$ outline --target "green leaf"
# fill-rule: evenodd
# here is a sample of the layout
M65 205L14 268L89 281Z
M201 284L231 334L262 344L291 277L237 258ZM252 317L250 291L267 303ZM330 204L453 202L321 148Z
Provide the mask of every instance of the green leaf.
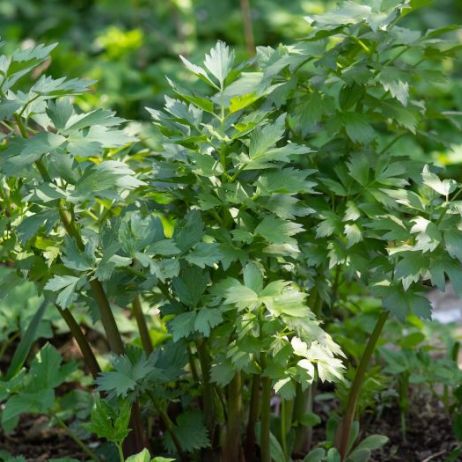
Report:
M228 46L222 41L218 41L214 48L212 48L205 58L204 63L205 66L209 71L219 82L221 87L223 88L224 82L227 76L231 70L233 65L234 59L234 52L230 50Z
M73 276L68 275L64 276L60 276L56 275L46 283L44 289L54 292L59 292L56 301L57 304L63 308L68 307L75 299L77 295L75 291L80 281L80 278Z
M126 397L129 392L135 390L148 375L152 372L153 368L148 359L143 355L134 362L126 355L115 357L114 364L114 370L102 373L96 380L99 390L109 393L109 396Z
M186 251L190 249L195 244L201 240L203 233L203 228L204 226L200 212L196 210L191 212L186 216L186 220L177 227L173 237L177 245L182 251Z
M192 249L186 257L186 260L192 264L196 265L201 268L205 268L207 266L212 267L222 259L222 255L219 244L215 243L206 243L200 242Z
M327 462L341 462L340 454L338 452L336 448L330 448L327 454Z
M383 301L384 308L396 315L399 319L404 320L408 314L414 314L421 318L427 319L431 318L432 307L428 299L423 295L419 293L415 293L410 290L406 292L403 288L395 286L390 286L377 291L385 295Z
M388 437L383 435L375 434L376 435L371 435L367 437L362 441L359 444L355 449L355 451L365 449L371 450L375 450L380 448L384 446L389 441Z
M349 248L361 241L363 240L363 238L361 230L357 224L346 224L344 230L347 240L348 243L347 248Z
M303 462L322 462L324 459L326 455L325 450L322 448L315 448L308 453L303 460Z
M371 451L368 449L356 449L351 453L349 455L347 461L350 462L368 462L370 459L371 455Z
M194 329L202 334L207 338L210 334L211 330L222 322L223 318L222 314L220 310L215 308L200 308L197 312L194 322Z
M263 288L263 276L259 267L255 263L251 262L245 266L243 274L244 278L244 282L245 286L251 289L256 293L260 293Z
M217 364L213 365L211 372L211 381L217 384L222 387L224 387L229 384L232 380L235 374L235 368L230 361L224 361Z
M384 67L380 72L378 79L383 86L384 90L389 92L395 98L404 106L406 106L408 101L409 95L409 86L408 82L402 80L406 77L401 72L394 68Z
M55 388L63 383L74 368L74 363L69 363L63 366L62 365L62 358L60 353L51 345L47 343L40 351L37 356L31 364L30 373L33 379L33 385L34 389L50 389Z
M424 184L432 189L438 193L446 197L456 189L457 183L453 180L442 180L435 174L431 172L428 165L426 165L423 170L422 175L422 179Z
M4 154L7 158L6 171L12 173L16 170L31 165L38 160L45 154L53 152L63 145L66 140L66 138L60 135L51 133L40 133L38 134L26 139L18 139L8 147Z
M130 432L129 425L131 410L131 406L128 400L119 401L118 405L115 407L103 400L97 399L91 413L91 421L86 427L90 432L94 433L100 438L104 438L116 444L121 444Z
M257 182L258 190L258 194L262 195L283 194L311 193L316 183L312 181L307 181L306 179L312 172L305 170L298 170L291 168L286 168L271 172L264 172L259 178Z
M195 307L199 302L206 289L209 280L208 273L196 266L190 266L182 269L180 276L173 279L173 289L175 294L180 300L184 304L191 307Z
M169 322L169 326L171 331L173 335L173 341L176 342L182 338L187 337L192 334L195 330L196 313L193 311L191 312L186 312L178 314L174 319Z
M92 256L91 256L84 252L81 252L77 246L74 239L66 238L64 246L64 254L61 258L64 265L68 268L72 270L79 271L86 271L92 269L94 262Z
M259 299L257 294L251 289L237 282L226 290L226 294L225 303L230 304L235 304L239 308L245 308L254 306L259 303Z
M284 400L290 400L294 398L296 394L296 389L294 383L290 377L286 377L276 381L273 388L276 393Z
M29 413L47 413L53 406L55 396L52 389L40 389L39 391L33 392L23 392L8 399L1 414L2 421L2 425L6 432L11 432L15 428L18 422L18 417L23 414Z
M316 25L320 27L331 27L341 25L355 24L363 21L369 18L372 14L372 10L371 6L358 4L350 0L346 0L337 8L321 15L319 15L307 19L315 21Z
M355 179L360 185L365 186L369 183L370 164L370 160L364 155L355 155L350 158L348 165L348 169L351 177Z
M300 424L304 426L312 427L320 424L321 422L321 418L316 414L312 412L306 412L300 419Z
M411 284L420 280L421 275L426 272L428 264L428 257L416 252L405 252L401 254L401 258L395 268L395 274L396 278L401 279L405 290L409 288Z
M76 185L75 191L72 194L75 199L82 199L113 190L132 190L145 184L137 178L134 172L125 164L121 162L112 161L104 161L97 165L86 169L85 173Z
M173 430L180 443L182 449L186 452L192 452L200 449L209 447L210 443L207 430L203 421L202 414L197 411L189 411L182 414L177 418L175 426ZM174 451L174 446L168 433L165 438L165 443L169 450Z
M448 253L451 257L455 258L462 262L462 232L458 230L449 230L444 232L444 238L446 245L446 249Z
M269 149L275 145L282 137L285 131L285 123L286 115L284 114L278 117L274 123L267 125L261 129L254 130L250 137L249 156L254 161L265 156Z
M48 307L48 302L45 298L40 305L31 320L18 345L15 350L6 374L6 380L10 380L17 374L24 364L37 337L38 329L44 315L47 305Z
M71 116L74 112L74 109L69 99L64 98L54 101L50 101L46 110L47 114L52 121L56 129L63 129Z
M375 136L375 132L369 122L370 120L366 115L361 113L347 112L342 115L342 120L345 126L346 133L351 140L356 143L367 144L373 140Z
M115 126L120 125L123 121L123 119L114 116L114 112L102 109L98 109L87 113L79 114L73 114L68 118L64 127L67 133L68 132L79 130L97 125L106 126ZM69 109L66 110L69 112Z
M303 232L303 227L301 224L286 220L281 219L273 215L267 215L255 229L255 234L261 235L263 237L269 242L277 244L282 244L287 243L294 244L297 242L290 236Z

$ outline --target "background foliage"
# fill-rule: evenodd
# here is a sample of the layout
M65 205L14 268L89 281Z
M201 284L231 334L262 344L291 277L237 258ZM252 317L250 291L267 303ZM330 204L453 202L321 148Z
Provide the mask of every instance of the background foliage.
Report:
M208 447L236 451L229 436L239 432L240 405L252 402L253 385L261 380L269 402L268 377L278 395L276 418L261 422L258 432L271 430L271 458L286 461L294 447L301 455L311 428L319 422L303 384L313 381L340 378L342 354L329 335L341 346L351 366L331 397L342 409L347 406L353 373L381 308L369 289L385 275L393 284L373 291L397 317L386 326L385 341L379 343L375 366L367 373L358 407L360 416L379 406L399 406L405 436L410 394L436 395L453 419L455 435L462 437L461 375L457 365L458 343L447 330L420 319L430 317L421 280L443 288L447 274L460 292L460 205L447 200L461 186L451 180L442 181L425 164L435 161L442 177L462 178L462 68L456 54L461 42L460 31L444 30L456 46L448 51L427 30L462 21L462 7L456 1L411 2L418 11L402 20L391 42L385 43L370 21L371 32L348 26L352 36L366 34L365 41L331 42L324 48L310 45L304 15L319 15L334 8L334 1L250 1L254 44L275 47L260 50L255 62L244 65L253 48L239 1L167 1L6 1L0 3L0 20L6 56L15 53L17 63L33 63L34 70L16 83L11 69L12 105L3 106L5 147L1 164L7 214L0 221L5 238L1 249L3 298L0 307L0 351L7 360L1 364L5 379L0 387L3 430L12 432L24 411L46 415L56 427L72 423L71 434L86 442L91 434L110 442L96 458L123 449L131 414L141 401L143 413L157 416L162 428L154 450L204 458ZM62 322L70 308L76 321L87 327L102 318L106 335L97 351L104 375L86 365L102 395L91 411L90 378L58 353L56 337L67 334L71 324ZM101 311L101 299L92 300L96 278L105 286L121 335L131 340L122 346ZM326 443L305 460L335 461L335 415L327 425ZM350 460L364 460L387 440L374 435L356 445ZM42 43L61 43L51 54L40 48L26 58L14 50ZM393 47L402 40L412 50L394 67ZM310 292L309 305L324 322L325 333L305 309L306 290ZM36 288L54 298L59 308L42 304ZM141 312L147 313L149 331L143 333L138 321ZM302 414L293 413L294 397L304 399ZM218 442L216 426L228 425L224 441ZM319 27L329 37L335 15ZM83 388L62 393L69 382L80 382ZM208 162L208 154L220 152L219 165ZM320 340L316 351L306 348L313 337ZM42 80L42 73L70 81ZM304 60L316 59L316 65L298 66ZM245 393L236 400L233 392L241 386ZM75 108L65 99L54 99L72 94ZM296 47L278 48L279 43L297 43ZM353 425L351 446L360 432ZM124 121L102 108L115 109ZM35 284L20 282L25 273ZM433 367L436 349L442 359ZM18 273L11 271L13 254ZM108 357L108 348L121 356ZM202 402L203 414L193 403ZM28 355L35 339L41 340ZM390 239L395 247L388 255ZM150 460L146 452L138 460Z

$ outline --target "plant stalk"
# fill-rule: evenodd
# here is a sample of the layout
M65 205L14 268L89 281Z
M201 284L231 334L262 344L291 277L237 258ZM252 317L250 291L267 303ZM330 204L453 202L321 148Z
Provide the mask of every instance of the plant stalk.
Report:
M240 460L241 452L241 439L240 435L241 431L242 401L242 379L241 372L237 371L228 387L228 415L225 440L223 447L223 453L222 462L235 462Z
M260 391L261 379L260 375L252 375L251 393L249 407L249 414L246 432L245 449L245 457L247 462L251 462L255 461L256 453L255 455L256 443L256 434L255 429L258 421L260 409Z
M153 350L153 346L149 332L144 314L142 309L141 300L138 294L133 300L132 305L132 313L136 321L141 341L143 348L148 356Z
M354 420L358 400L366 374L367 368L389 314L387 311L383 311L380 315L378 319L364 351L359 364L349 393L346 411L338 430L336 441L336 446L340 454L341 460L343 462L346 458L349 447L349 443L352 425Z
M210 381L210 366L209 355L206 346L202 340L198 340L196 346L201 368L203 392L202 401L203 410L204 412L206 425L210 433L212 439L213 439L212 435L214 434L215 419L214 404L214 392L213 387Z
M271 407L271 396L272 384L271 379L267 377L262 377L261 417L260 440L260 452L261 457L260 458L261 462L271 462L270 441L270 429Z
M253 29L251 13L250 4L250 0L240 0L241 11L244 27L244 33L247 51L250 56L254 56L256 51L255 47L255 43Z
M280 431L281 445L286 459L288 459L290 454L289 454L287 437L292 425L292 419L294 404L294 400L287 400L281 399L280 416Z
M101 282L96 279L90 281L90 285L92 289L94 297L99 307L101 322L102 322L111 351L119 355L124 354L124 345L108 300Z
M63 309L57 305L55 305L69 329L72 335L76 341L78 345L82 355L85 364L93 377L96 378L101 371L95 356L92 350L90 345L77 322L70 311L67 308Z
M300 385L297 385L297 391L294 406L294 419L297 423L297 429L295 437L294 448L294 453L307 453L311 447L312 435L312 426L304 426L299 423L305 414L305 413L313 411L313 404L314 382L304 391L303 391Z

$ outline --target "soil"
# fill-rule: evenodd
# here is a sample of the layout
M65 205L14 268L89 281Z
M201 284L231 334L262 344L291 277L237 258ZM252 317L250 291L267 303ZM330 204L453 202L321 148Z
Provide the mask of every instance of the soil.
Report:
M433 396L416 395L411 397L410 410L406 420L406 434L403 438L400 412L397 404L389 403L384 407L380 415L376 415L374 411L366 412L362 419L361 426L365 431L360 434L360 441L370 435L378 434L388 436L389 442L380 450L374 451L369 462L462 462L462 450L456 455L456 450L462 446L457 440L453 432L451 418L440 402ZM333 412L337 412L337 403L333 400L315 402L315 412L322 418L322 424L314 428L313 437L314 444L321 443L326 440L325 425L329 415ZM322 391L331 391L330 388Z
M9 453L15 456L23 456L27 461L34 462L45 462L52 458L58 458L71 457L81 460L86 460L85 456L73 440L62 430L58 428L50 428L46 417L33 415L22 415L19 424L14 433L10 435L6 435L0 432L0 449Z
M386 409L381 417L367 426L368 434L382 434L387 436L390 440L381 453L377 450L371 462L445 462L449 460L455 462L462 461L462 453L449 459L450 454L460 446L453 433L451 419L437 400L427 399L420 397L413 405L406 421L407 431L404 439L402 432L400 414L398 408Z
M388 436L391 441L380 451L375 451L370 462L462 462L462 454L449 459L451 452L459 446L453 434L451 420L437 400L420 397L414 400L407 421L406 440L402 436L400 414L397 407L385 408L379 418L372 415L366 415L363 424L363 428L367 428L367 433L363 437L372 434L380 434ZM80 460L86 459L79 447L60 429L48 427L46 417L31 415L26 415L21 418L20 423L13 434L6 436L0 432L0 449L7 451L13 455L21 455L31 462L46 462L49 458L70 457ZM314 441L323 441L325 437L323 430L319 427L314 432ZM315 410L324 416L332 406L324 402L321 409Z

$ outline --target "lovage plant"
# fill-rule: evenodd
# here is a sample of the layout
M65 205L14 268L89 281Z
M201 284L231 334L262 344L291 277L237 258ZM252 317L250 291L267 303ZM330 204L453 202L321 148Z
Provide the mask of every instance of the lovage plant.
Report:
M411 4L385 1L369 6L348 2L336 11L307 20L308 36L293 46L260 47L254 62L238 65L231 50L220 41L198 66L183 58L186 69L205 84L203 94L193 94L171 82L172 92L163 110L150 109L157 132L149 148L136 144L115 114L101 109L85 114L75 109L68 97L86 90L87 83L42 77L25 90L21 78L43 63L51 49L40 46L0 58L2 134L0 206L2 210L1 259L36 287L59 312L77 342L100 395L86 429L114 443L121 459L134 452L152 444L181 460L282 461L306 455L306 460L367 460L371 451L386 440L374 437L357 444L356 405L369 360L388 315L430 317L430 305L422 293L424 280L442 288L448 277L462 288L459 184L439 178L431 168L404 151L408 146L428 145L427 120L448 117L416 97L415 85L433 73L432 62L450 58L458 49L442 38L448 29L420 34L397 25L413 8ZM358 366L336 437L311 452L310 428L320 420L312 411L313 393L318 382L344 380L344 354L322 326L346 314L342 304L347 293L375 295L384 305ZM14 366L5 375L1 390L10 431L25 408L10 404L20 402L23 388L16 386L29 349L22 342ZM85 318L100 326L112 358L104 373L78 321ZM45 388L50 397L62 376ZM43 312L43 303L32 322L32 329ZM50 356L49 346L40 355Z
M428 280L442 289L448 276L459 287L461 272L458 248L461 238L457 184L451 180L440 180L432 169L404 150L432 144L425 130L431 120L450 118L416 97L416 87L431 75L435 82L434 62L454 56L459 47L442 38L451 28L420 33L397 25L414 8L409 3L378 2L374 7L350 3L322 17L309 18L312 32L297 45L259 48L254 68L240 74L233 66L233 54L221 43L208 54L202 67L183 59L186 67L206 84L214 96L208 99L172 85L178 99L167 99L165 113L152 111L153 117L166 139L154 163L163 183L156 184L171 195L163 210L179 218L186 212L200 216L193 228L203 230L200 245L212 295L220 295L219 302L254 312L259 305L267 307L267 317L280 314L260 298L266 289L260 275L257 284L247 274L258 264L268 279L289 280L310 292L309 303L311 316L341 310L341 291L371 294L383 300L383 308L352 383L348 403L334 442L341 459L361 460L373 449L370 442L353 448L352 432L358 395L378 337L390 312L402 319L411 314L429 318L431 309L422 284ZM247 344L253 333L239 324L250 320L239 315L225 331L225 322L212 331L208 340L212 381L230 380L229 397L248 388L250 394L248 423L253 424L254 379L246 386L242 379L252 374L244 361L257 361L263 378L270 378L281 401L278 437L284 457L305 446L307 437L301 428L307 414L302 407L309 401L310 387L304 392L290 364L267 364L266 350L278 362L279 347L275 350L268 335L260 345L265 361L232 338L239 325ZM196 321L203 309L190 309L204 304L208 298L183 300L173 286L173 294L180 298L181 305L170 309L177 315L170 325L175 339L198 332ZM307 343L297 331L301 321L284 317L287 339L278 338L278 344L290 342L294 356L309 353L304 359L314 359L321 379L325 378L321 356L310 356L317 341ZM261 432L265 429L267 391L262 387ZM260 442L261 460L269 460L264 438ZM292 296L281 294L282 305L292 307ZM223 264L224 258L232 261L228 269ZM205 281L200 292L208 295ZM336 449L331 449L329 457L335 457ZM242 270L243 284L237 275ZM238 353L239 363L231 356Z

